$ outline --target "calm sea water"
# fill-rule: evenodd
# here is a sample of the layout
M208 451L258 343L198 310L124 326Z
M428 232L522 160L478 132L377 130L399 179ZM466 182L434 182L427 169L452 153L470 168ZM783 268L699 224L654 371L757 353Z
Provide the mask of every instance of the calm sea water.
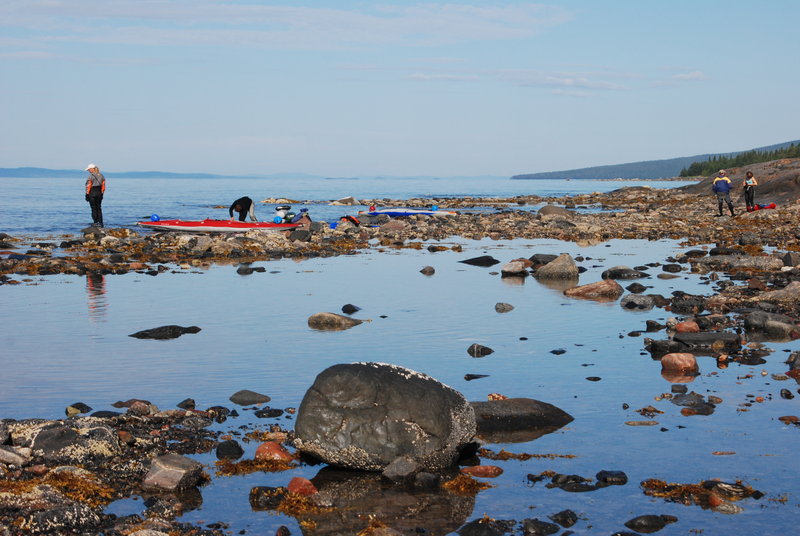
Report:
M105 226L131 226L156 214L162 219L180 219L187 220L208 218L227 219L229 206L234 200L246 195L258 203L256 216L263 221L271 220L275 205L259 204L262 199L271 198L318 201L309 205L295 204L292 209L308 208L313 219L333 221L346 214L355 214L365 206L329 206L330 201L350 196L360 199L406 199L420 197L500 196L533 195L545 196L608 191L630 185L650 185L657 188L678 186L690 183L655 181L577 181L488 179L308 179L116 179L109 175L103 205ZM75 233L92 222L90 209L84 198L84 176L80 173L73 179L0 179L3 195L0 204L0 232L15 234Z
M393 363L429 374L463 392L469 400L485 400L489 393L536 398L558 406L576 417L566 428L527 443L487 445L494 450L577 455L572 459L495 462L506 471L479 495L464 522L487 515L497 519L545 518L568 507L582 516L573 530L578 534L609 534L624 529L623 522L641 514L671 514L680 520L658 534L790 534L794 530L800 488L795 461L799 429L782 424L777 417L797 414L800 396L786 401L777 394L784 387L796 392L795 381L776 381L771 375L785 372L787 352L799 349L796 342L767 344L773 352L763 365L716 369L713 357L699 357L701 373L688 388L724 399L712 416L682 417L679 407L657 397L671 388L635 333L650 319L666 321L666 311L629 312L618 305L567 299L558 287L502 279L491 269L467 266L457 261L488 253L503 262L536 253L569 253L586 257L580 283L596 282L604 269L618 265L639 266L686 250L677 241L612 241L587 247L552 240L456 241L465 251L389 250L335 258L263 262L266 272L240 277L234 264L151 276L135 273L101 277L53 276L26 278L23 284L0 286L0 363L0 418L62 418L66 406L79 400L100 411L119 399L146 398L165 410L191 396L201 408L230 404L227 397L242 388L269 394L272 407L297 407L317 373L336 363L371 360ZM194 523L227 522L231 533L272 534L282 524L298 535L303 532L292 517L250 510L247 494L252 486L284 486L292 476L313 477L320 468L305 466L291 472L215 479L202 490L203 504L181 518ZM259 193L255 182L241 181L235 191L207 181L185 182L187 195L155 182L119 181L108 185L109 225L115 220L112 199L124 188L139 204L145 214L168 207L165 199L181 200L198 211L242 194L331 199L347 195L379 197L372 182L333 195L271 190ZM767 494L762 500L742 500L743 513L727 515L646 497L637 484L648 477L689 484L712 478L740 480ZM591 478L601 469L626 471L630 483L585 494L527 485L526 474L549 470ZM371 321L342 332L319 332L308 329L306 318L319 311L337 312L348 302L363 308L354 316ZM676 279L659 280L657 267L642 283L664 296L676 291L711 294L708 280L686 272ZM136 340L128 334L164 324L197 325L203 330L171 341ZM44 215L55 200L47 196L31 217L42 233L72 232ZM633 410L651 405L659 409L658 426L631 427L624 422L644 419ZM108 510L117 514L142 513L143 501L131 499L112 504ZM214 426L226 431L260 420L242 410L242 416ZM481 360L470 357L465 350L475 341L496 351ZM74 193L75 185L58 180L50 190ZM493 310L497 302L511 303L516 309L501 315ZM437 269L431 278L418 273L427 264ZM466 382L464 374L488 374L487 378ZM213 464L213 454L196 456L202 463ZM53 215L70 212L62 207L51 208ZM765 397L765 403L752 403L755 396ZM437 188L428 195L451 193ZM277 420L291 429L292 420ZM86 223L74 215L75 226ZM247 445L247 457L257 445Z

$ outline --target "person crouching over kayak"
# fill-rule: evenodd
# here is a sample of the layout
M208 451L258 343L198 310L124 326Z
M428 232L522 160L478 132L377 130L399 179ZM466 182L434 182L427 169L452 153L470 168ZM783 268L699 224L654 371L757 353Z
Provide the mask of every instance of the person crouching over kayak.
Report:
M732 217L735 216L733 205L730 196L730 192L732 188L732 181L728 178L725 170L720 170L712 183L712 190L717 196L719 213L717 217L723 216L723 202L726 202Z
M106 187L106 179L95 164L89 164L84 171L89 171L90 175L87 179L85 189L85 200L90 204L93 222L92 226L103 227L103 218L101 205Z
M255 205L251 198L246 196L241 198L240 198L233 202L229 209L230 220L234 221L233 212L235 211L239 213L238 220L244 222L249 213L250 221L257 222L254 212L254 207Z

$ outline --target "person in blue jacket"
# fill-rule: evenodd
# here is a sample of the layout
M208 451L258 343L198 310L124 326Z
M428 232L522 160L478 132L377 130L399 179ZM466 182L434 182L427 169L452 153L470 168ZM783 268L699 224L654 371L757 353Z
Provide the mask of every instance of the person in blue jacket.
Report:
M719 170L717 177L714 178L712 185L712 190L717 196L719 213L717 217L723 216L723 202L727 203L731 217L735 216L734 210L730 195L730 192L732 188L732 183L725 170Z

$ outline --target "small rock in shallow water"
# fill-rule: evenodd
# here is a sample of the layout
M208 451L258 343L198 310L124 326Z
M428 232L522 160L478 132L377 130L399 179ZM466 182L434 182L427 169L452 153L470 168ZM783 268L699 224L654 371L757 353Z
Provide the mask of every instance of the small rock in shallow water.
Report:
M467 374L463 377L466 381L470 381L486 377L488 377L488 375L480 374Z
M196 404L195 400L191 398L187 398L177 404L177 407L183 409L195 409L196 405Z
M626 527L641 533L650 533L658 531L665 527L667 523L663 517L659 515L642 515L625 522Z
M65 412L67 416L76 416L74 415L89 413L93 409L85 404L81 402L76 403L72 404L66 408Z
M177 338L186 333L198 333L202 329L196 326L184 327L176 325L169 325L140 331L128 336L141 339L149 339L164 340Z
M216 450L216 455L218 459L235 460L241 458L244 453L244 450L238 442L234 440L227 440L218 444Z
M567 509L554 514L547 517L551 518L550 519L565 528L568 528L572 526L578 521L578 517L576 513L571 510Z
M495 311L499 313L504 313L512 311L514 308L514 306L510 304L501 302L498 302L495 306Z
M477 266L483 266L485 267L492 266L499 263L500 261L492 257L487 255L488 256L482 256L460 261L458 262L462 263Z
M315 314L308 318L307 322L309 327L313 329L325 331L336 331L348 329L364 322L362 320L356 319L333 313L325 312Z
M598 483L602 483L610 485L625 485L628 481L628 477L624 472L620 471L615 471L603 470L596 473L596 479Z
M477 343L473 343L468 349L467 351L470 356L477 358L486 356L491 354L495 351L488 347L481 345Z
M350 315L361 310L361 308L355 305L351 304L347 304L342 307L342 313Z
M229 400L235 404L242 406L251 405L269 402L272 399L268 396L249 390L240 390L229 397Z

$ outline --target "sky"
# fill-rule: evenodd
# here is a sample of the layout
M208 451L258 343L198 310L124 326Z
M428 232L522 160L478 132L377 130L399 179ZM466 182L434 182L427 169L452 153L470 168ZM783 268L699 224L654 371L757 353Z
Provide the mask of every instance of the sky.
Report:
M599 0L420 2L205 0L0 0L0 167L83 168L92 161L104 171L157 171L238 174L305 173L326 176L500 176L744 150L800 138L800 73L796 58L800 45L800 2L793 0L668 0Z

